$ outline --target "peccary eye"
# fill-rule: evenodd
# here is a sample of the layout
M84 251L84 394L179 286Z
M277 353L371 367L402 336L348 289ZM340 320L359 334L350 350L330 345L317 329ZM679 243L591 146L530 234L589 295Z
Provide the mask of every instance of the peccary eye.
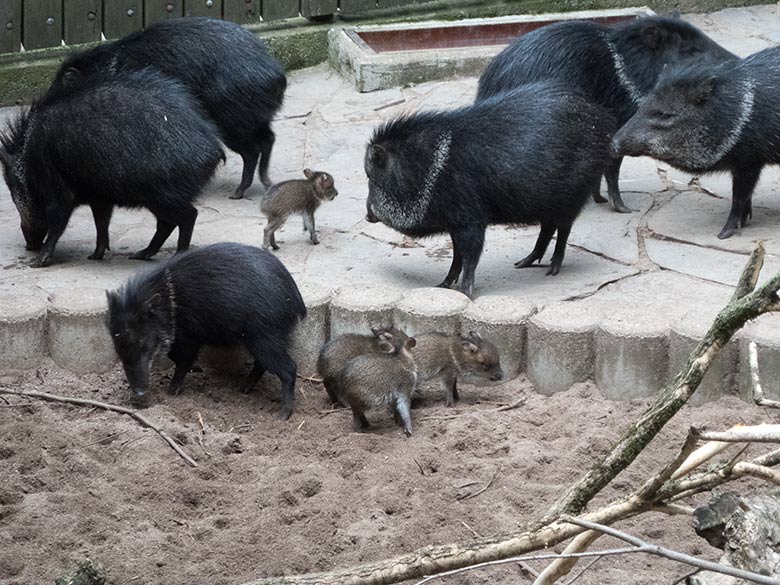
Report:
M652 116L656 119L663 122L667 122L675 118L676 114L673 112L663 111L660 110L653 112Z

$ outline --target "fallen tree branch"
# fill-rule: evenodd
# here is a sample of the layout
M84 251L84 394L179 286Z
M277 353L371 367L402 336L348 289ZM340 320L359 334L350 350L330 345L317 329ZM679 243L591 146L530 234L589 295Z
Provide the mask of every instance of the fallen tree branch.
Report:
M637 547L635 552L641 552L658 556L689 565L697 568L730 576L764 585L780 585L780 579L763 575L702 559L650 543L613 528L588 521L563 515L560 520L593 530L598 531L629 543Z
M733 469L733 473L738 474L741 476L746 475L764 479L776 485L780 485L780 473L767 467L748 462L738 462Z
M760 406L776 408L780 408L780 401L773 400L765 398L760 378L758 359L756 342L752 341L749 344L749 363L751 375L751 379L753 390L753 398L755 403Z
M780 442L780 425L774 424L767 424L748 427L741 427L725 432L716 432L700 431L700 437L704 440L723 442L748 442L771 443L776 443Z
M551 563L539 574L538 578L534 581L533 585L552 585L562 577L566 575L575 567L579 557L574 557L569 556L559 558ZM586 551L596 540L602 536L601 532L589 530L580 534L572 540L562 553L565 555L569 555Z
M89 399L83 399L38 392L9 390L5 389L0 389L0 394L6 394L34 398L51 402L64 403L92 407L124 414L132 418L138 422L144 427L153 430L164 440L190 465L194 467L199 465L188 455L181 448L167 433L152 423L142 415L135 411L124 407L101 402Z

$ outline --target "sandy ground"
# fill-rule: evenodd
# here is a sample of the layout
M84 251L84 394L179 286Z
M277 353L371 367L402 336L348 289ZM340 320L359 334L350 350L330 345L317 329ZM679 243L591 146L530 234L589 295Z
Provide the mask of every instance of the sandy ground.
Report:
M407 440L385 412L373 412L374 429L365 435L352 432L348 410L329 414L321 385L299 381L297 409L290 422L276 420L278 384L266 378L255 393L243 396L236 389L239 378L207 370L189 374L183 395L172 398L163 391L166 375L158 374L155 404L144 413L179 440L200 465L191 469L157 435L124 416L87 408L56 405L12 397L0 402L0 584L19 585L50 583L86 557L105 564L111 585L238 584L263 576L325 570L402 553L420 546L514 530L551 503L601 453L645 406L644 402L608 402L588 383L548 398L533 393L524 378L493 387L463 387L461 404L449 410L438 392L431 389L414 413L415 435ZM599 499L603 502L636 485L674 455L691 423L721 429L738 422L768 421L778 416L729 397L703 407L685 409L629 470ZM122 371L79 378L44 362L37 371L3 374L0 385L125 404L128 397ZM671 583L688 568L642 555L604 559L577 581L581 585ZM689 517L664 518L652 515L618 526L682 551L715 559L718 553L692 532ZM515 564L440 580L450 584L513 584L529 582ZM511 404L526 395L525 405L496 413L497 404ZM200 413L207 429L199 446ZM599 546L615 544L604 538Z

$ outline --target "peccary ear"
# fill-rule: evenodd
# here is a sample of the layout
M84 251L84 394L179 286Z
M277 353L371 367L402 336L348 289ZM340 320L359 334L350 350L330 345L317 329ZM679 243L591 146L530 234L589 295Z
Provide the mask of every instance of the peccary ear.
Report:
M642 29L642 37L646 46L652 49L658 49L665 43L669 36L669 33L656 25L648 25Z
M314 178L315 174L316 173L312 170L307 168L303 170L303 172L306 178L310 180Z
M461 342L461 344L464 351L468 353L474 354L478 352L479 352L479 348L473 343L471 341L465 340Z
M386 149L380 145L371 144L368 148L368 155L371 166L382 169L386 167L388 159L388 154Z
M711 96L717 84L717 78L714 76L709 76L692 89L689 94L689 98L692 103L699 105L704 104Z
M469 333L469 337L474 341L478 343L482 340L481 336L476 332L474 331L470 331Z
M416 339L413 337L409 337L406 343L406 347L409 349L413 349L416 345Z
M71 86L79 81L81 77L81 72L77 68L73 67L68 67L63 73L62 81L64 86L68 87Z
M681 19L681 14L679 10L673 10L666 14L667 18L676 19Z

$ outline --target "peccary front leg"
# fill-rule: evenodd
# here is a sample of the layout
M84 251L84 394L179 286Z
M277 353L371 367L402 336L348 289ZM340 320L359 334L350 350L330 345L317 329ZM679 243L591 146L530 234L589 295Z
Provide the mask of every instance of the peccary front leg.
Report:
M169 352L168 357L175 363L175 370L169 385L168 392L173 395L178 395L181 391L181 387L183 380L194 364L197 357L198 349L197 347L189 345L174 343Z
M470 298L473 298L473 293L475 278L475 271L477 266L483 249L485 228L484 225L459 232L452 233L453 244L460 252L462 260L462 265L463 277L461 285L461 291Z
M442 373L441 381L446 397L446 405L449 407L454 407L456 402L459 398L457 390L457 378L456 373L448 369Z
M245 394L247 394L252 391L254 387L264 374L266 370L264 366L259 361L255 360L252 369L240 387L240 391Z
M352 408L353 416L353 429L357 432L362 432L369 428L370 428L370 424L366 418L362 411L353 406Z
M526 268L532 266L534 262L542 260L556 229L555 224L542 224L540 233L532 253L514 264L514 268Z
M254 170L258 163L260 155L260 149L253 149L249 151L240 152L243 162L242 177L239 185L234 193L229 198L235 200L243 198L246 190L251 186L254 176Z
M592 197L595 203L602 204L607 202L608 200L601 195L600 188L600 184L599 184L592 193Z
M97 203L93 203L91 208L96 228L96 248L92 255L87 258L91 260L103 260L106 250L110 250L109 243L109 226L113 210L113 206L109 204Z
M453 237L453 257L450 269L449 269L448 273L443 282L437 286L441 288L450 288L450 286L458 280L462 269L462 258L458 247Z
M619 175L623 157L614 158L604 173L607 183L609 202L613 210L620 213L630 213L633 211L625 205L622 199L619 187Z
M297 368L296 364L283 348L268 347L262 342L255 341L247 343L247 348L255 360L255 366L249 377L260 372L267 371L277 376L281 382L281 406L279 417L283 420L288 420L293 411L295 387Z
M752 194L762 171L762 167L733 170L732 201L732 207L727 221L718 236L719 239L725 239L730 237L741 227L747 224L752 215Z
M312 244L316 245L320 243L315 230L315 226L314 211L307 211L303 213L304 230L308 230L310 236L310 240Z
M31 267L35 268L48 266L51 262L54 250L58 241L65 230L73 210L73 208L66 209L51 207L46 207L46 217L48 229L46 238L38 257L32 262Z

